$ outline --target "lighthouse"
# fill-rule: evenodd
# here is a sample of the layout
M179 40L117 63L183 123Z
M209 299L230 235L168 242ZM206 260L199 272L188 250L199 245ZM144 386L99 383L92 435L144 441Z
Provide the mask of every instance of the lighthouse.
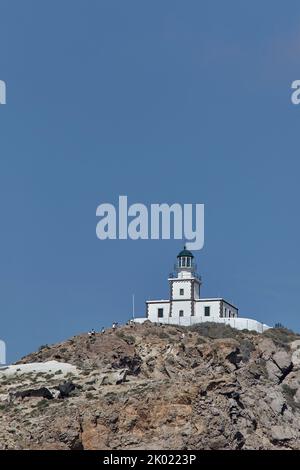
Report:
M270 327L256 320L249 318L240 317L238 308L232 303L220 297L212 298L201 297L201 277L197 272L197 268L193 253L184 247L177 256L173 272L168 276L169 288L169 300L146 300L146 316L143 318L136 318L134 321L138 323L142 323L147 320L160 324L169 324L187 326L191 326L198 323L209 322L221 323L229 325L234 328L241 329L253 330L261 333Z
M185 247L177 256L177 262L175 266L175 273L172 273L169 278L170 292L170 297L169 318L191 317L195 315L195 300L200 298L201 277L196 272L196 266L194 260L194 255Z

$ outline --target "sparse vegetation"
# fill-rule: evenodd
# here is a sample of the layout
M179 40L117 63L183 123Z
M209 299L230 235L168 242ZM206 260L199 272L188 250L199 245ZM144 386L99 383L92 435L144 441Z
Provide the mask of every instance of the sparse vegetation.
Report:
M119 338L123 340L128 344L130 345L135 343L135 339L134 336L130 335L126 335L123 331L117 331L116 334Z
M202 336L199 336L196 341L196 345L200 345L206 343L205 337L204 339Z
M54 374L46 374L45 377L46 380L51 380L54 376Z
M268 330L263 333L263 335L273 340L275 344L284 348L287 349L289 348L289 343L295 340L300 339L300 335L299 335L295 333L291 330L285 328L281 328L277 327L279 328L273 328Z
M241 333L237 330L232 328L228 325L226 325L219 323L207 322L205 323L197 324L186 328L190 331L195 332L204 337L207 337L212 339L233 338L237 338L241 337Z
M157 334L157 336L161 339L167 339L171 338L169 336L169 334L168 334L164 331L159 331Z
M37 404L37 407L40 408L44 408L49 406L49 400L45 399L40 400Z
M0 404L0 411L7 411L9 409L9 405L6 403L4 404Z
M292 388L288 385L287 384L283 384L282 386L283 394L285 398L287 403L292 409L296 409L299 408L300 410L300 404L296 403L294 399L294 397L296 393L297 390Z
M65 377L67 378L65 379L70 379L74 377L74 374L72 372L68 372Z
M169 328L168 330L168 334L172 336L176 336L178 333L178 331L174 328Z
M146 330L145 329L144 336L152 335L153 336L157 336L162 339L168 339L170 338L169 334L164 331L165 328L162 326L158 326L150 329L150 328Z
M37 372L36 374L36 378L40 378L40 377L44 376L44 372Z

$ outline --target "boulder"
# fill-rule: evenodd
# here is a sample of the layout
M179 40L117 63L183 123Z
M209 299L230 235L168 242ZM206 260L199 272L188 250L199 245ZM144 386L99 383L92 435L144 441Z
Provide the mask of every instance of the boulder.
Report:
M134 357L125 356L121 357L117 361L112 364L112 367L116 369L124 369L124 368L128 369L128 374L134 375L138 375L140 373L142 361L140 357L136 355L132 356Z
M75 390L76 387L74 383L70 381L69 381L58 385L59 394L59 398L65 398L69 397L70 393Z
M299 349L300 349L300 340L295 340L290 343L290 347L292 351Z
M286 403L284 397L279 393L278 392L271 402L271 407L275 414L282 414L284 410L286 407Z
M277 348L273 341L269 338L264 338L257 346L258 352L259 350L262 354L262 358L266 360L267 360L275 353Z
M20 391L18 391L14 394L15 398L19 398L23 399L26 397L39 397L47 399L53 399L53 396L49 389L45 387L42 387L38 389L31 389Z
M292 354L292 358L291 358L294 368L299 370L300 368L300 348L295 350L294 350Z
M273 354L271 358L267 361L266 366L269 378L277 383L281 383L293 368L293 364L291 360L291 355L283 350L281 350Z
M269 379L276 383L279 383L281 379L282 375L282 371L281 370L272 360L268 360L266 363L266 367Z
M273 360L276 364L283 372L290 369L292 365L291 356L292 355L283 350L276 352L272 357Z
M272 440L277 441L285 441L293 439L295 436L293 432L290 427L286 426L285 426L276 425L271 427L271 436Z

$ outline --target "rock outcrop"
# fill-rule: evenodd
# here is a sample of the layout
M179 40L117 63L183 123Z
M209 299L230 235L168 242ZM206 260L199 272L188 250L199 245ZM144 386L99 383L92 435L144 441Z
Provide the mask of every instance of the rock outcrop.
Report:
M157 326L147 322L142 325L126 326L90 337L84 334L59 344L44 347L18 362L24 364L57 361L75 366L66 376L59 373L33 372L20 375L8 375L0 371L0 448L7 449L300 449L300 336L283 329L269 330L262 335L245 331L237 331L219 324L208 323L188 328L173 326Z

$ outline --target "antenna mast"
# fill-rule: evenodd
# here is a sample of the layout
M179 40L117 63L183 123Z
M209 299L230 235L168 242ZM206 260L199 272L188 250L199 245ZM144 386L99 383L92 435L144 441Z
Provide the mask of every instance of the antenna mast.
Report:
M133 294L132 297L132 318L135 319L135 294Z

